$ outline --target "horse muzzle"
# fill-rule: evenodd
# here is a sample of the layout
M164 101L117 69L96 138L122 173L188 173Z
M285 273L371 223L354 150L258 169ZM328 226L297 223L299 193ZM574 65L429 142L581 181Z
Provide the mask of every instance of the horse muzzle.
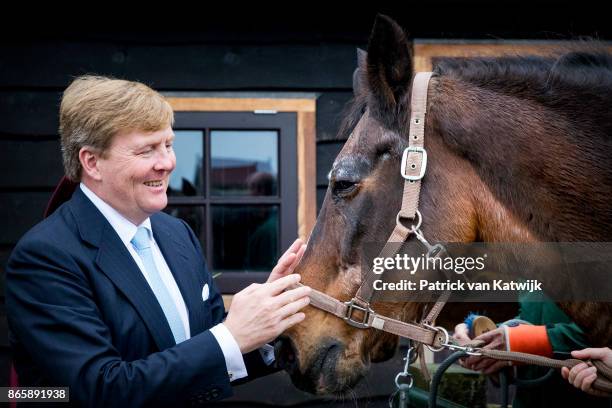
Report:
M275 342L275 353L278 366L288 372L294 385L301 390L317 395L336 394L342 394L353 386L361 379L366 369L360 360L358 364L347 362L344 358L345 347L336 339L328 338L321 341L317 347L310 352L308 357L299 355L291 338L287 336L282 336Z

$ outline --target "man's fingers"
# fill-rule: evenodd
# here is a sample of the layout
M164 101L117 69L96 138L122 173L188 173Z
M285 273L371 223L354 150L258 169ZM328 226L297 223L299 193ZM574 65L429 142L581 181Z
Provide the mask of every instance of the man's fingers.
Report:
M271 273L273 274L277 274L290 267L295 260L297 254L293 253L285 253L278 261L276 265L273 269Z
M292 252L297 252L302 245L305 245L304 241L300 238L297 238L292 244L289 249Z
M302 245L297 251L297 253L290 254L286 257L282 258L273 270L271 276L272 274L283 275L287 275L292 273L300 262L306 248L306 245Z
M297 253L303 244L303 241L299 238L297 238L292 244L285 252L281 258L281 260L286 256L288 256L292 254L297 254Z
M299 263L304 253L306 246L301 239L297 239L292 245L281 257L269 275L267 282L269 283L274 281L283 276L291 274Z
M297 274L291 274L282 277L272 282L266 283L268 284L262 285L267 289L268 293L274 296L280 294L286 289L295 285L300 282L301 276Z
M303 256L306 249L306 244L303 244L298 250L295 258L289 267L290 271L289 273L291 273L300 262Z
M287 254L283 255L271 272L268 277L266 283L270 283L275 281L282 277L287 275L292 272L291 265L295 262L296 254Z
M304 242L299 238L294 241L294 242L284 253L280 258L277 263L276 267L273 269L272 274L282 269L290 266L294 261L296 256Z
M294 325L299 323L305 319L305 314L301 312L292 315L281 321L282 332L283 332Z
M249 294L255 291L263 285L256 283L252 283L241 291L242 293Z
M285 305L279 310L279 313L282 319L283 319L296 313L310 303L310 299L307 297L305 297L292 302Z
M301 286L296 288L288 290L278 295L275 300L281 307L284 306L301 298L306 297L311 293L310 287L306 286Z

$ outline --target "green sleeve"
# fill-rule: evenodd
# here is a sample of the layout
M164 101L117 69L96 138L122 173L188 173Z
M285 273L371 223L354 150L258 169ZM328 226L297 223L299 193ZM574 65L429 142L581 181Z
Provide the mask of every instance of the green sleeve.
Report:
M573 322L568 323L546 324L547 332L552 348L554 352L567 353L573 350L579 350L590 346L587 341L583 331L578 325Z
M535 296L532 294L521 297L520 301L520 318L526 320L535 325L545 325L552 348L555 353L568 353L573 350L583 349L590 346L587 342L584 332L578 325L553 302L544 296Z

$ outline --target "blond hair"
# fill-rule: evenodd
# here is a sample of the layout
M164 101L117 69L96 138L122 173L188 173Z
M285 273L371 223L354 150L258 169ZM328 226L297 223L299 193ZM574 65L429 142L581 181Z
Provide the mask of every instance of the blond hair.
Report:
M79 159L79 152L85 145L103 155L110 146L114 136L120 132L132 131L155 132L172 125L174 121L172 108L162 95L142 83L99 76L86 75L76 78L63 93L60 109L60 124L59 129L65 174L70 180L80 182L82 169Z

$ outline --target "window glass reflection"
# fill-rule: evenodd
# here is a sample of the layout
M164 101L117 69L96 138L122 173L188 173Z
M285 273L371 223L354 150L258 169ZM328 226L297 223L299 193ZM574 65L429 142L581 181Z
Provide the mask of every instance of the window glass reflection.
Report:
M212 209L213 263L213 270L233 270L270 271L275 265L278 257L279 209L277 205L251 205L247 206L215 205Z
M211 195L222 196L276 196L278 192L278 131L240 131L216 130L211 132L211 171L210 175L211 185Z
M207 248L204 244L203 228L204 220L204 206L198 206L176 205L172 205L166 207L163 211L175 217L182 219L191 227L197 237L199 237L202 248Z
M203 149L203 131L191 130L175 130L175 140L173 144L173 148L176 156L176 169L171 173L169 185L168 195L173 196L190 196L203 195L202 177Z

